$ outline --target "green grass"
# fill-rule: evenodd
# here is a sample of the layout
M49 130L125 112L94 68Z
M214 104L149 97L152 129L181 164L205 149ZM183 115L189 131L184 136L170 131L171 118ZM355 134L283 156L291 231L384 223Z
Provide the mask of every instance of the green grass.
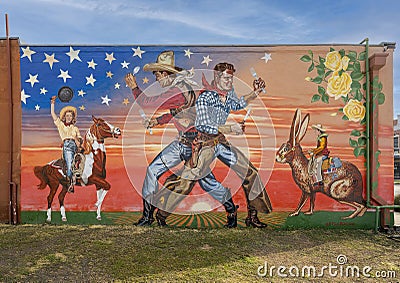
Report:
M374 271L385 270L394 270L400 279L398 243L381 234L376 234L369 230L336 230L316 229L303 230L236 228L238 229L210 229L166 228L150 227L144 228L127 225L28 225L11 226L0 225L0 282L111 282L146 282L151 281L164 282L308 282L306 278L292 278L284 280L277 276L262 278L257 275L258 266L266 264L271 265L296 266L313 265L319 268L330 263L337 265L336 259L339 254L347 255L349 265L371 266ZM344 278L331 278L326 273L326 277L316 280L326 282L344 282ZM377 278L359 278L358 282L376 282Z

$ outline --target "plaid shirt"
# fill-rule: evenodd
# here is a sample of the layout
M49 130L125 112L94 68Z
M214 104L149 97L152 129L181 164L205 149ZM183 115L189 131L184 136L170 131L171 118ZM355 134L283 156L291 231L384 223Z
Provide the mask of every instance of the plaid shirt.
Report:
M218 93L214 91L207 90L202 92L199 96L196 102L196 118L195 125L198 131L203 132L209 134L218 134L218 126L225 125L228 116L230 112L242 109L248 106L243 97L239 99L233 89L227 93L227 97L225 103L221 101Z

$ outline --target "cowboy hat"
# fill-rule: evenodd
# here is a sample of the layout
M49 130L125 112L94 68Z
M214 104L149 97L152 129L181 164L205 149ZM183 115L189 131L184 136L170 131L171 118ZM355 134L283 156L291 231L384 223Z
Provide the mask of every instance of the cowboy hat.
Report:
M77 117L77 109L75 107L71 106L66 106L62 108L60 112L60 119L62 120L64 116L67 112L71 112L73 113L75 118Z
M316 129L322 132L326 132L326 129L320 124L315 124L311 126L313 127L311 128Z
M180 70L177 69L174 62L174 52L172 51L164 51L158 55L156 63L153 63L145 64L143 68L144 71L153 71L151 72L158 71L165 71L173 73L178 73Z

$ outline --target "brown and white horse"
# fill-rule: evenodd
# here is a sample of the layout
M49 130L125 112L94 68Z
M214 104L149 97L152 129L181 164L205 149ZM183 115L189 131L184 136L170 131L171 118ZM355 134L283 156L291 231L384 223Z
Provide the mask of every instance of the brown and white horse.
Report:
M121 130L117 127L115 127L103 119L92 116L93 123L85 135L83 144L85 160L84 169L81 178L77 180L76 186L80 186L95 185L97 192L97 201L95 205L97 208L97 219L101 221L101 206L105 197L111 186L106 180L106 153L104 139L111 137L118 138L121 134ZM47 216L46 222L51 222L51 208L54 197L61 183L62 189L58 196L62 221L67 221L64 204L64 199L68 189L68 185L61 166L56 164L62 164L61 160L57 160L43 166L36 166L34 169L34 174L41 181L37 188L42 190L49 186L50 192L47 198L48 203Z

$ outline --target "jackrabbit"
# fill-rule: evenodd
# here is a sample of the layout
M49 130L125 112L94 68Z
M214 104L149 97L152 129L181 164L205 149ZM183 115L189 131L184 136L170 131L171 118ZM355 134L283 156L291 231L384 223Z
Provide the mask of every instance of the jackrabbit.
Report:
M309 197L310 199L310 209L304 214L312 215L314 208L315 195L318 191L334 199L343 204L346 204L356 209L353 213L342 219L350 219L364 214L367 209L362 195L363 189L363 183L361 173L355 165L346 161L342 161L342 166L336 169L333 173L323 174L323 186L313 186L313 181L312 177L309 173L308 166L309 161L303 152L300 143L306 133L310 118L309 114L305 115L304 119L301 121L301 110L297 109L294 116L291 127L289 140L281 145L276 155L276 161L280 163L288 163L292 170L292 175L295 182L302 191L302 195L298 206L294 212L288 216L297 216Z

